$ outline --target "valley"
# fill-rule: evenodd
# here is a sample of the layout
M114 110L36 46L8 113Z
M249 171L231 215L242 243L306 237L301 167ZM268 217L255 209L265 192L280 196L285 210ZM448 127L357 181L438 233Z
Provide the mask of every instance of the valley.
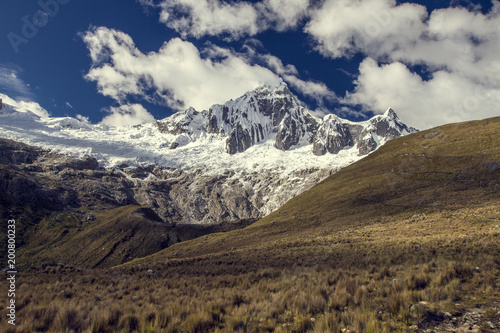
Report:
M217 231L242 228L276 210L290 199L302 193L332 174L368 154L389 140L417 131L403 124L392 109L367 121L355 123L333 115L320 119L313 116L282 82L277 86L263 86L236 99L200 112L190 108L153 123L136 126L111 127L100 124L90 124L75 118L40 117L28 111L7 105L0 112L0 127L5 138L0 140L0 162L2 167L1 208L4 216L16 215L19 222L19 243L25 245L20 253L21 268L60 263L85 268L109 267L152 254L176 243ZM237 141L243 146L232 146Z

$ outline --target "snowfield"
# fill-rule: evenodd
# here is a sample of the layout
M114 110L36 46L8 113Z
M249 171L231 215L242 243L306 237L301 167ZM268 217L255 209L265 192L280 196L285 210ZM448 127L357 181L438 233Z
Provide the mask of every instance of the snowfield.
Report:
M287 151L277 149L272 140L265 140L243 152L232 155L225 152L225 137L221 135L198 133L193 137L186 134L177 135L161 133L155 123L133 126L113 127L97 124L89 124L72 117L57 118L53 117L43 118L28 111L19 111L7 105L0 112L0 121L1 137L44 148L77 157L90 156L96 158L106 169L124 165L137 166L156 165L188 171L201 171L208 174L222 174L228 171L247 173L271 170L280 172L285 177L296 170L313 169L336 169L349 165L362 157L354 147L343 150L337 154L328 154L321 156L314 155L311 149L312 144L304 144ZM169 148L172 142L182 142L186 143L173 150Z

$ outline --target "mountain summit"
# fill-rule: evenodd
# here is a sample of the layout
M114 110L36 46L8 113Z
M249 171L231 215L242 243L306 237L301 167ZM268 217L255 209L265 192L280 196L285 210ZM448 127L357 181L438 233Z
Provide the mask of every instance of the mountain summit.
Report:
M283 82L276 87L262 86L222 105L214 105L207 111L197 111L191 108L157 122L158 129L163 133L177 136L170 148L176 148L207 136L225 138L225 151L230 154L234 154L245 151L251 147L264 141L272 140L275 148L285 151L312 144L312 150L315 155L320 156L327 153L336 154L341 150L355 146L361 156L375 150L382 142L417 131L402 123L394 111L390 109L384 114L363 122L357 123L342 119L335 115L331 114L322 119L313 116L288 89L287 84Z

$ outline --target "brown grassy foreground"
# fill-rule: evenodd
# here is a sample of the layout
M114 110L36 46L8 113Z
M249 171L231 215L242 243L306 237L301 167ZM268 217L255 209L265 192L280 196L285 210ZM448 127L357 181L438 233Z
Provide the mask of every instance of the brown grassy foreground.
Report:
M16 298L18 323L15 332L360 332L450 332L462 329L467 332L494 332L500 329L500 162L500 117L485 121L451 125L392 141L365 159L339 172L304 194L293 199L277 211L245 229L211 235L175 245L151 256L109 269L81 270L59 266L18 274ZM6 324L5 309L1 311L0 331L15 331ZM6 304L6 293L1 292L0 303Z
M480 309L485 315L479 324L482 332L493 332L486 323L500 324L500 270L499 233L490 219L493 209L498 211L498 206L475 211L469 223L464 222L472 216L456 216L453 220L437 216L435 221L407 221L344 229L348 237L326 235L301 244L275 249L284 256L296 261L295 265L277 262L267 254L270 248L230 255L221 254L203 258L152 265L153 273L147 271L146 267L76 272L60 267L50 267L41 272L18 275L18 324L16 332L202 332L206 331L239 332L341 332L343 328L353 332L406 332L411 325L433 328L451 316L458 319L471 309ZM245 259L247 255L261 261L261 265L254 261L250 266ZM405 231L394 238L392 231L401 229ZM352 255L339 258L339 254L353 251ZM4 317L1 328L7 329Z

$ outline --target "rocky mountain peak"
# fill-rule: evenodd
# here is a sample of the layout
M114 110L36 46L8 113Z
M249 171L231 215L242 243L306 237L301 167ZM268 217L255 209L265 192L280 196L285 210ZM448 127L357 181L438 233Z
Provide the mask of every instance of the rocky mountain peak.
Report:
M240 97L222 104L213 105L208 111L199 112L191 108L158 122L158 127L162 132L179 136L175 139L174 146L178 147L206 136L214 137L225 140L225 149L227 153L234 154L245 151L251 147L266 141L272 140L276 148L285 151L298 147L312 145L312 151L317 155L323 155L327 153L336 154L342 150L350 147L357 146L360 154L364 155L374 150L382 143L390 139L416 131L402 123L394 110L390 108L382 115L378 115L367 121L359 123L354 123L340 118L333 114L328 115L322 120L313 116L292 93L285 82L281 81L276 86L264 85L246 93Z
M399 120L399 118L396 113L393 109L389 107L383 115L385 117L387 117L394 120L397 119Z

